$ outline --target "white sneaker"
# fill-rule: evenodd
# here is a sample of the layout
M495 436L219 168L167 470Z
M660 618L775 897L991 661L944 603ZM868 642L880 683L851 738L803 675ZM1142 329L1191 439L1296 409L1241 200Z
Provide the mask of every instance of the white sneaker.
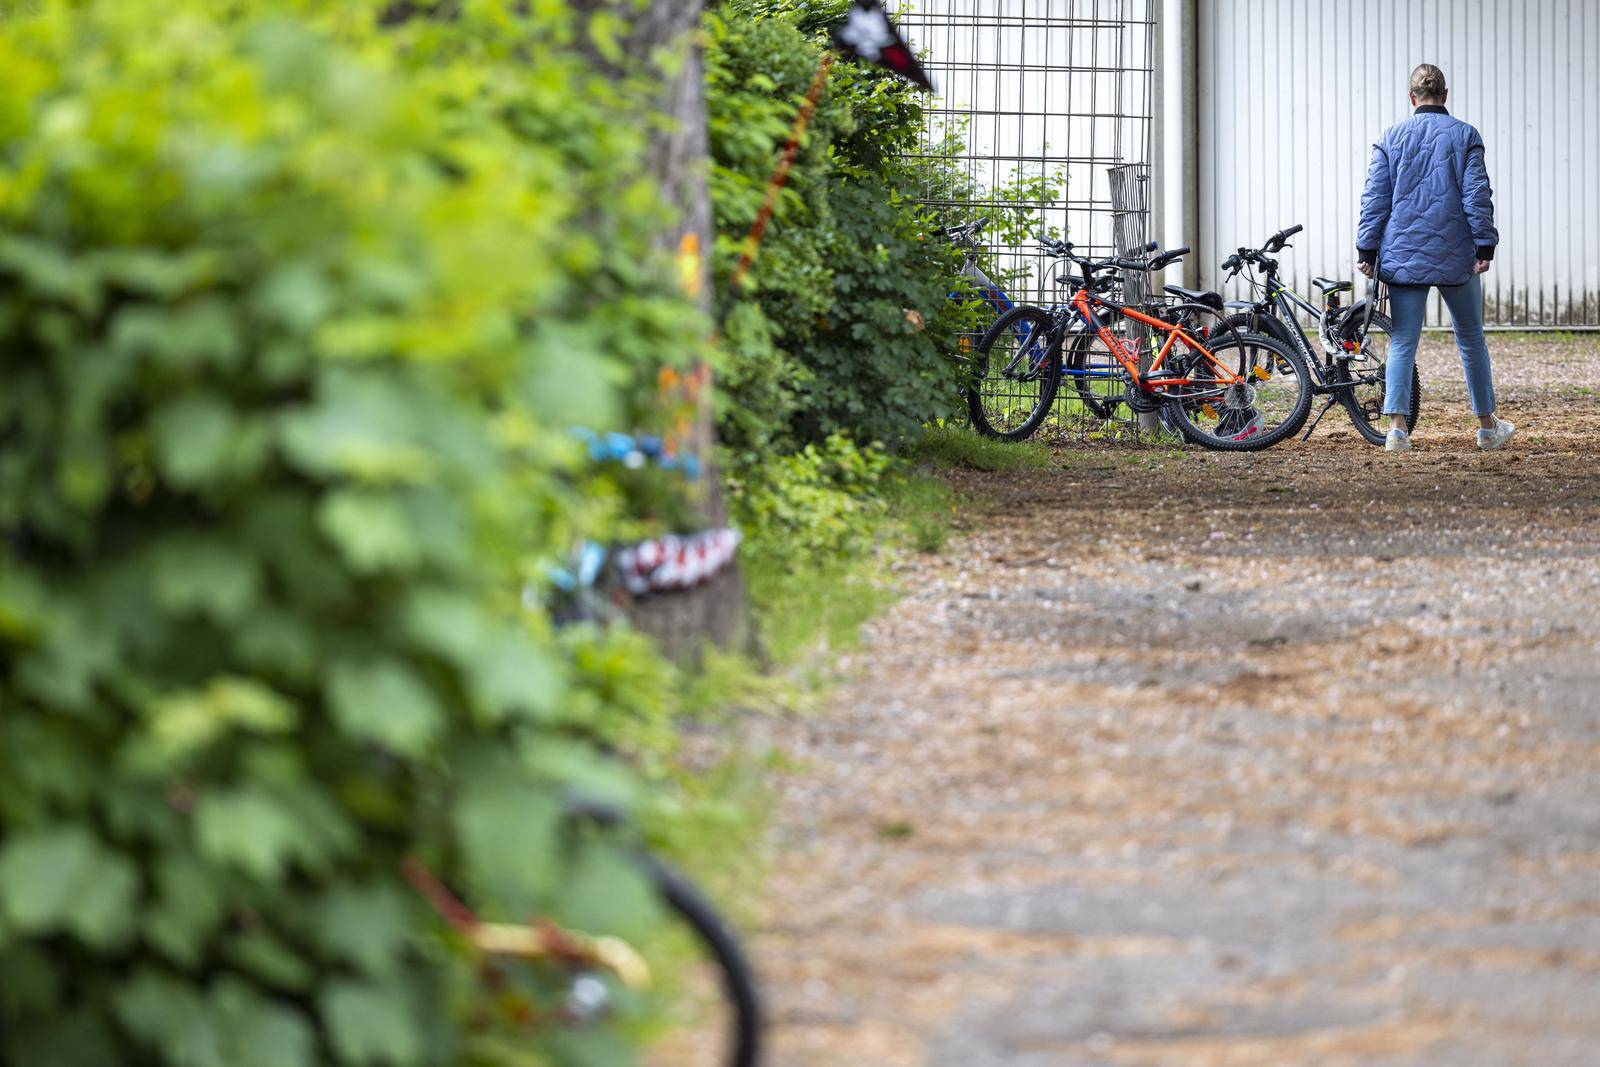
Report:
M1476 437L1477 448L1484 450L1491 450L1498 449L1511 438L1515 431L1514 423L1496 418L1496 425L1494 429L1478 429Z
M1385 451L1392 452L1411 451L1412 447L1407 430L1396 427L1389 430L1385 442Z

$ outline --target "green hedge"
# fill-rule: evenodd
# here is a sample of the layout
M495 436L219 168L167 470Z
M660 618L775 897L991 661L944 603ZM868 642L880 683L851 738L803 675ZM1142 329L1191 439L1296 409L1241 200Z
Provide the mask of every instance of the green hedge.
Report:
M956 286L962 255L932 236L941 222L911 199L953 193L959 175L903 157L921 138L926 98L886 73L847 62L836 63L744 293L729 293L726 284L822 52L816 29L843 7L803 0L731 0L709 18L708 87L718 274L728 315L728 350L719 383L719 428L736 466L757 462L773 448L790 449L843 431L862 441L895 441L918 434L926 421L955 409L962 368L956 363L957 336L974 321L972 311L946 298Z
M336 1064L622 1062L617 1034L500 1033L503 1006L399 878L401 857L415 852L493 917L546 914L593 932L636 929L650 918L618 858L597 844L559 855L557 792L574 784L632 801L639 790L597 748L664 745L661 702L618 657L561 644L518 594L582 527L605 522L561 427L639 422L630 382L650 380L660 352L692 356L705 324L641 270L662 214L635 166L643 134L615 118L629 104L570 53L563 5L477 0L448 19L379 27L380 3L40 2L0 17L0 537L0 1058L12 1063L267 1067Z

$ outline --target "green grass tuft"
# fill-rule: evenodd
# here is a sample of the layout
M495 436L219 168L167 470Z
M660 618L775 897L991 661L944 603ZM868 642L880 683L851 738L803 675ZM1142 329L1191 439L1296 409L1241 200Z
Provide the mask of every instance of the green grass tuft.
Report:
M909 450L908 458L946 468L960 468L990 472L1045 468L1051 464L1049 449L1035 441L1007 442L981 436L969 428L944 424L929 427L924 436Z

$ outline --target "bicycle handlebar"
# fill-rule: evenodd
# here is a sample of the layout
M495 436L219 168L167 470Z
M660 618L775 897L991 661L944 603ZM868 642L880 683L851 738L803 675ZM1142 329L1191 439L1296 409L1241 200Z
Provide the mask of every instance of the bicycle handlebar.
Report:
M1288 246L1288 239L1304 230L1303 224L1297 224L1273 234L1260 248L1240 247L1235 254L1230 256L1220 264L1222 270L1228 271L1230 278L1242 271L1247 264L1254 264L1265 267L1276 267L1275 263L1266 258L1268 253L1278 253Z
M1074 254L1072 243L1046 237L1040 243L1042 250L1048 255L1069 260L1083 268L1086 277L1098 272L1111 269L1148 272L1160 270L1191 252L1189 246L1166 251L1147 260L1118 256L1095 261ZM1155 252L1159 247L1159 242L1151 241L1137 250L1136 254Z
M948 241L959 242L971 241L981 234L992 219L988 216L983 216L966 224L946 228L940 232Z
M1304 230L1303 224L1298 224L1274 234L1263 248L1268 251L1276 252L1281 250L1286 244L1289 238Z

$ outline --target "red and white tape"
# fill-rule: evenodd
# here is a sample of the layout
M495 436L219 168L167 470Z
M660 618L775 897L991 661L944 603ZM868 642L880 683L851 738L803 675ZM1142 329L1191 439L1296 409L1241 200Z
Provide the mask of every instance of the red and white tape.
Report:
M683 537L669 535L644 541L617 552L617 565L627 591L636 596L648 593L689 589L708 580L732 561L743 536L734 528L718 528Z

